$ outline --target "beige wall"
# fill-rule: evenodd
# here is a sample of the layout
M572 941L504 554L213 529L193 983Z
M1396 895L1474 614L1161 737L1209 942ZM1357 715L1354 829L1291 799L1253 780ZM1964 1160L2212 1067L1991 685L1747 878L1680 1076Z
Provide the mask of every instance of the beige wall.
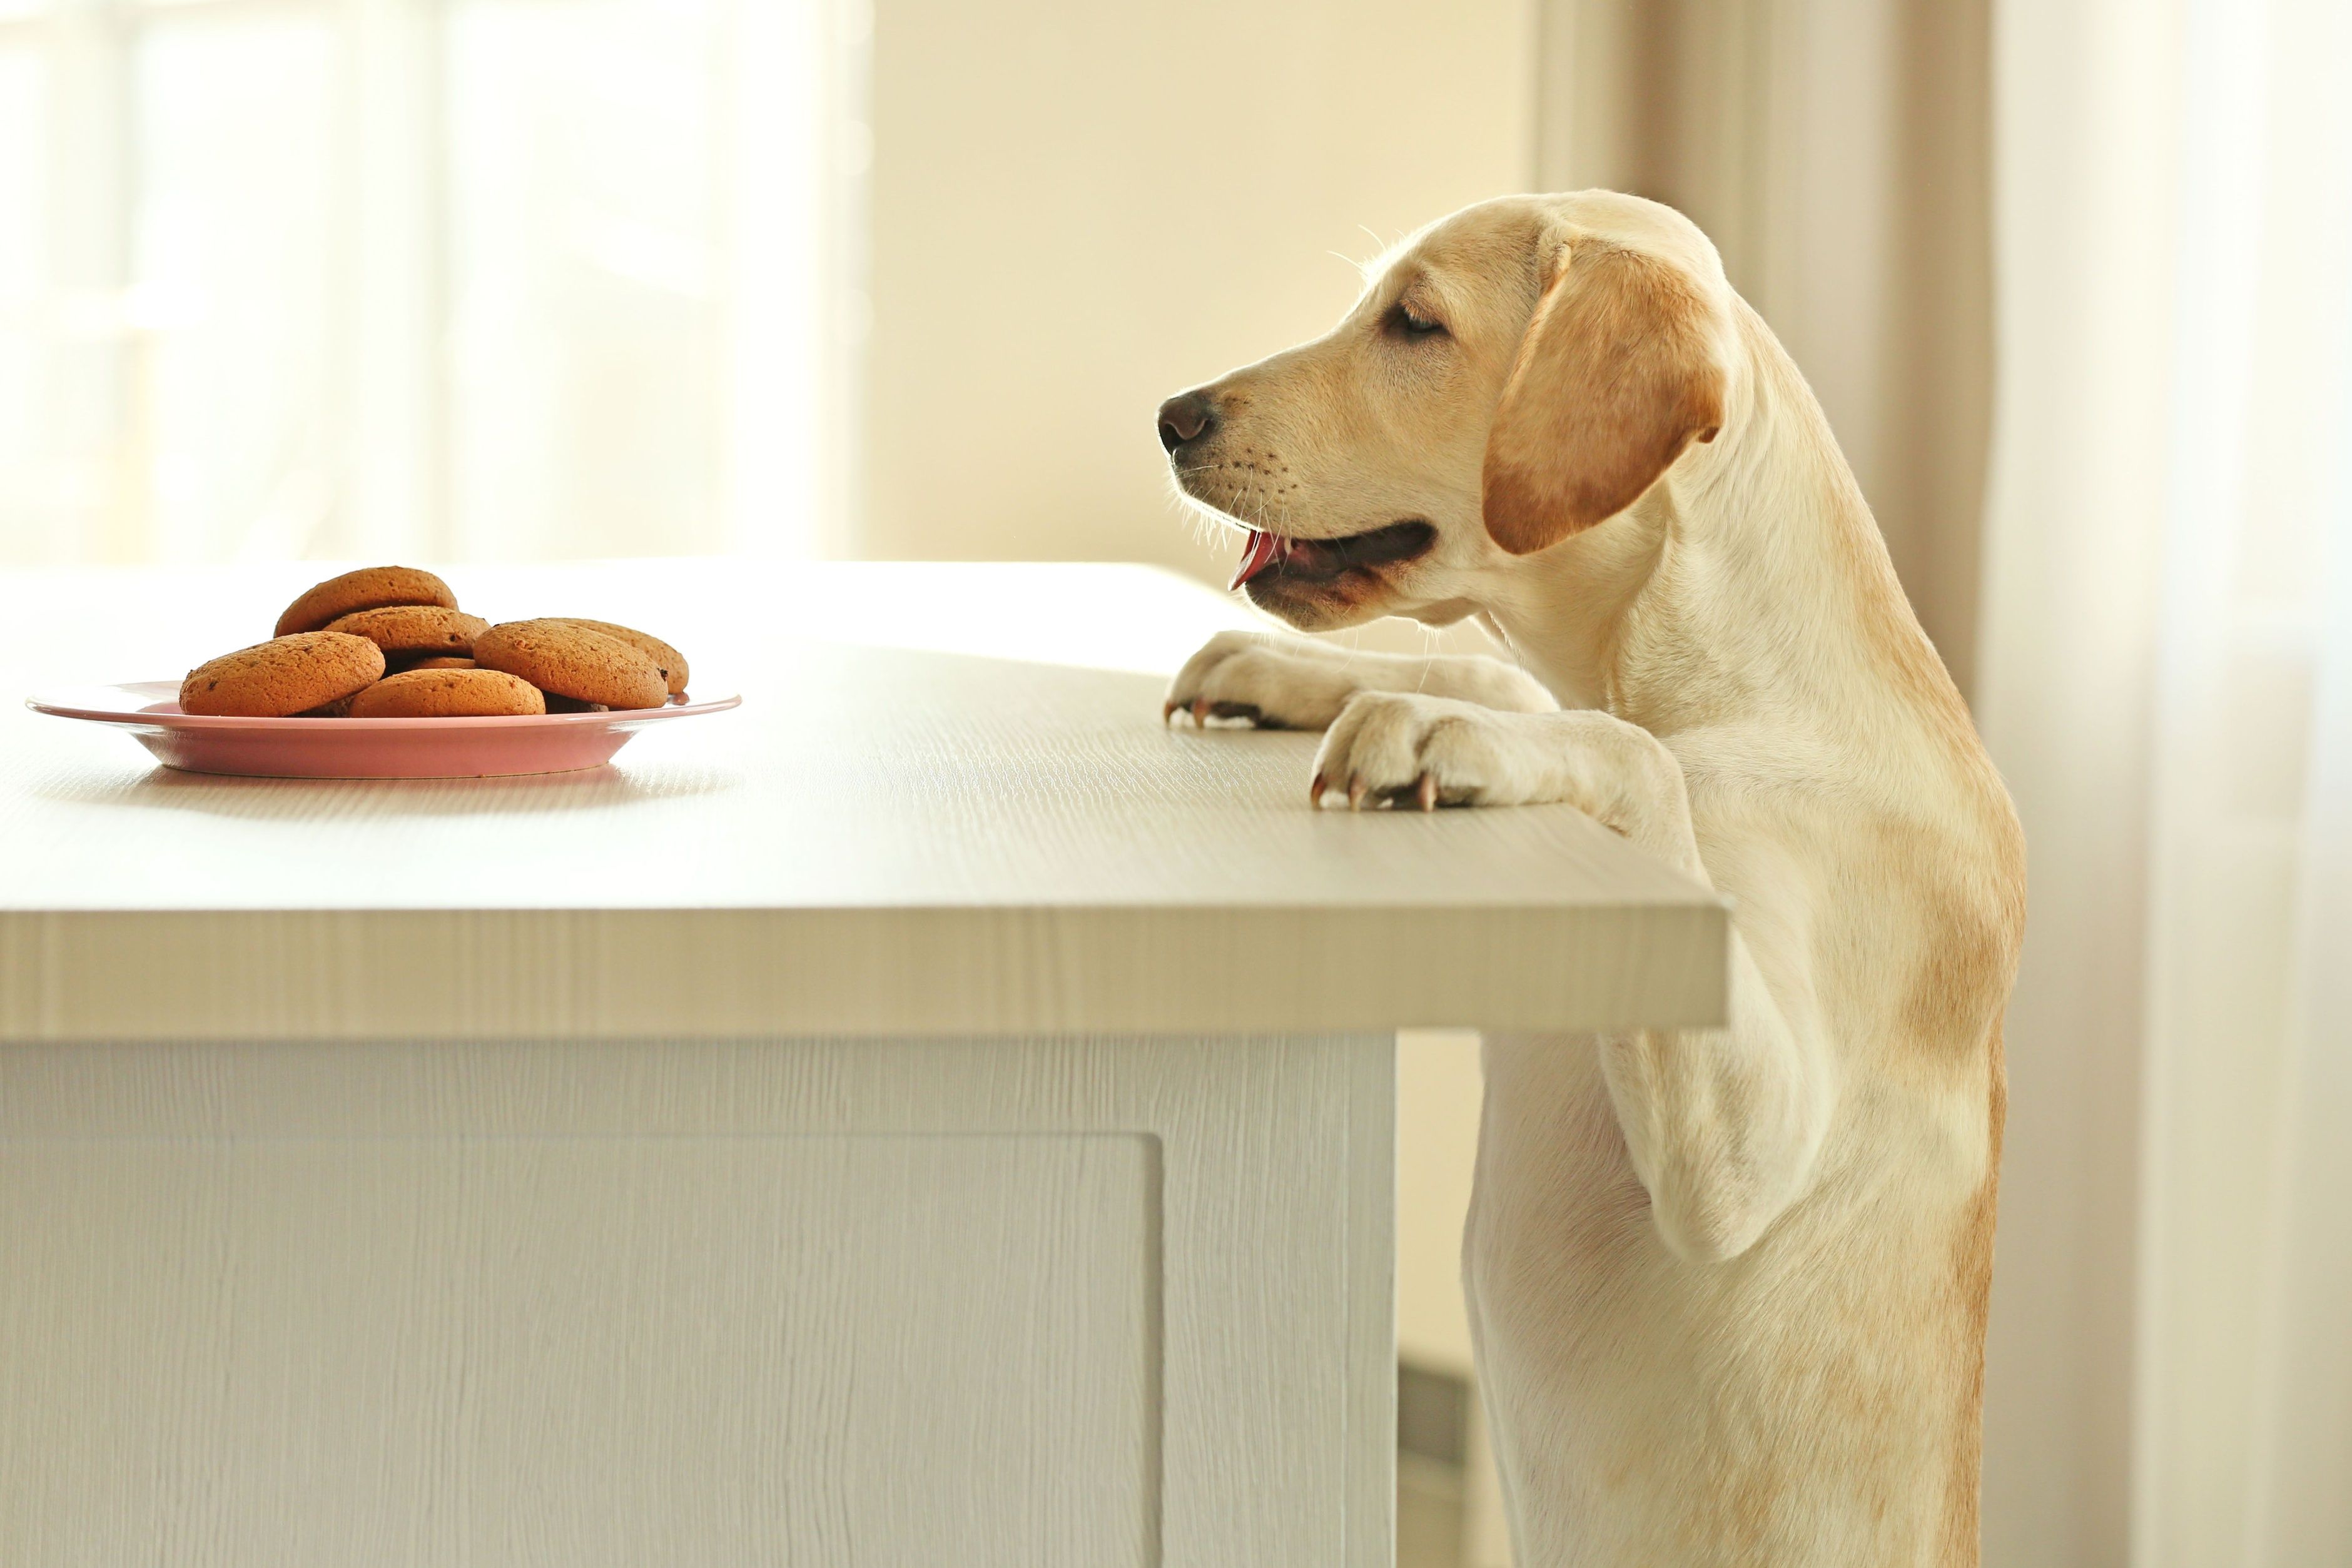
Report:
M1409 0L1198 0L1181 5L1080 4L1080 0L881 0L873 40L872 333L866 366L864 516L857 552L879 558L1136 559L1212 576L1229 568L1227 546L1205 549L1169 497L1151 414L1166 395L1329 327L1356 295L1358 261L1404 232L1469 201L1528 187L1532 172L1534 77L1530 0L1454 0L1442 9Z
M1398 1038L1398 1333L1400 1355L1419 1364L1467 1376L1473 1372L1473 1348L1461 1282L1460 1260L1463 1229L1472 1187L1482 1093L1478 1036L1462 1031L1409 1031Z

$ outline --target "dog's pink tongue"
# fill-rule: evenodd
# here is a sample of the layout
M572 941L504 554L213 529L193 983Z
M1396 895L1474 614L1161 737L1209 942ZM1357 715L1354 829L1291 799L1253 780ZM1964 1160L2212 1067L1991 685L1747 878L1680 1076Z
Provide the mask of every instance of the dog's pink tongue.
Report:
M1237 591L1273 564L1277 558L1281 542L1279 536L1258 530L1252 530L1244 554L1228 591Z

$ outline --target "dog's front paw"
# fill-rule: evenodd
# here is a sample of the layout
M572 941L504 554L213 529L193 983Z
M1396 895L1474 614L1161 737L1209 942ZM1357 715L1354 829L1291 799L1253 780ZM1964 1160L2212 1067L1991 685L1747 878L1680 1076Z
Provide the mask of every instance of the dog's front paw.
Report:
M1216 633L1185 665L1167 689L1162 717L1188 710L1198 724L1213 717L1248 720L1259 728L1318 730L1327 727L1360 687L1343 663L1313 647L1297 647L1277 637L1238 631Z
M1318 806L1328 792L1344 792L1352 810L1369 801L1432 810L1441 805L1508 805L1561 798L1550 785L1557 743L1524 728L1525 715L1506 715L1471 703L1415 694L1365 693L1345 705L1318 751L1310 796Z
M1347 703L1319 748L1310 794L1318 806L1328 792L1344 792L1351 809L1369 801L1432 810L1439 806L1568 803L1673 863L1691 868L1698 863L1685 779L1674 755L1647 731L1591 708L1538 714L1500 712L1465 702L1415 694L1366 693Z

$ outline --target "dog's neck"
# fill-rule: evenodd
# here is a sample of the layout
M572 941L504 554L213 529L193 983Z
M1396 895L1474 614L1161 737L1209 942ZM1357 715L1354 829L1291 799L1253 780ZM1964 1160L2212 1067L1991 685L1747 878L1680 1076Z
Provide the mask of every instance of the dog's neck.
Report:
M1848 704L1884 697L1889 683L1964 716L1958 696L1904 598L1874 522L1810 388L1760 318L1738 307L1738 339L1748 371L1717 440L1693 447L1628 511L1531 559L1496 582L1482 606L1487 623L1564 702L1602 707L1664 737L1771 705L1785 714L1791 703L1832 723Z

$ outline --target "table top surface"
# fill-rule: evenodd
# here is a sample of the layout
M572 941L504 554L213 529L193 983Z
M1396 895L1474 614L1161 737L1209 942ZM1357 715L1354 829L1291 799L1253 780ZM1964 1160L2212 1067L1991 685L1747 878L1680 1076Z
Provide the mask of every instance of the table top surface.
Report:
M1315 737L1160 722L1165 675L1214 630L1257 623L1234 601L1173 574L1125 566L806 564L676 560L446 570L465 607L495 620L553 613L611 618L667 636L693 660L695 695L740 691L740 709L645 730L608 767L583 773L489 780L312 781L212 778L160 768L126 733L0 705L0 929L81 915L203 919L223 934L222 914L571 915L673 913L923 917L930 939L1002 941L1015 917L1284 915L1309 942L1385 921L1404 951L1434 912L1488 920L1653 918L1643 931L1688 930L1693 946L1667 967L1699 974L1685 1007L1708 1011L1706 971L1726 920L1718 900L1566 807L1439 812L1313 810L1306 796ZM94 681L160 679L265 634L281 605L332 565L227 569L54 570L0 573L0 679L16 696Z

